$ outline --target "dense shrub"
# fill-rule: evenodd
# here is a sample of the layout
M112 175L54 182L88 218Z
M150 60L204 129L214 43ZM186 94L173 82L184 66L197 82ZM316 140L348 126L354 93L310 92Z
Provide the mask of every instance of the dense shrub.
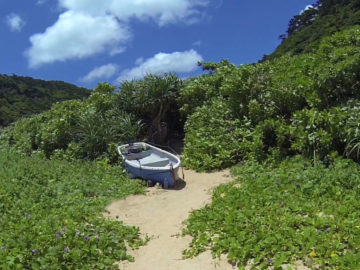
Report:
M346 111L346 114L347 118L345 131L346 133L346 145L345 152L347 157L350 157L355 160L360 161L360 106L359 102L356 102L352 104L351 103L347 106L342 109Z
M217 168L223 168L228 167L236 163L238 159L236 155L239 149L240 130L239 129L240 123L231 117L231 113L226 103L221 99L214 99L206 105L197 108L195 112L189 117L185 127L186 136L185 141L185 148L183 161L184 165L201 170L209 170Z
M214 256L219 257L225 253L228 259L242 269L249 264L257 269L267 269L271 266L278 270L282 264L290 264L300 259L309 267L316 269L357 269L360 258L358 250L360 243L360 232L359 228L360 216L359 211L360 203L358 199L360 195L360 166L351 161L336 157L328 168L318 163L314 168L309 161L299 155L276 166L267 166L263 164L248 162L232 169L236 181L227 185L221 185L214 191L212 203L199 210L192 212L186 223L184 233L193 236L190 246L185 252L185 256L192 257L210 248Z
M126 252L126 244L135 247L143 243L139 236L138 228L124 226L121 222L108 220L101 216L105 206L112 200L125 197L130 194L143 193L143 186L139 181L126 179L121 167L112 167L103 163L98 163L79 161L66 161L53 158L52 160L47 159L39 152L31 157L25 157L4 149L0 149L0 268L5 270L20 269L117 269L112 263L121 260L133 260Z
M360 152L356 111L354 104L359 97L360 89L360 51L359 47L360 27L356 26L322 40L318 48L314 53L295 56L286 55L277 59L256 64L236 67L229 65L215 65L213 72L190 81L181 93L182 110L188 113L187 133L185 139L185 164L196 169L221 168L223 164L230 164L251 157L261 161L270 156L280 158L299 153L311 158L324 160L335 150L341 155L346 155L355 159ZM201 158L202 152L190 149L202 148L208 141L213 145L222 145L223 136L215 136L217 127L213 125L206 126L205 122L211 123L213 118L220 123L223 118L219 113L211 113L213 109L210 100L215 97L222 98L224 118L237 122L236 127L228 130L226 136L231 137L232 154L222 156L225 160L218 162L218 156L207 153ZM206 160L206 164L214 164L208 168L198 160ZM243 133L243 129L247 129L247 135L238 135ZM203 126L197 123L204 122Z
M42 151L46 157L50 157L54 154L69 158L83 158L92 160L97 158L108 159L112 162L117 162L118 156L114 148L114 144L125 143L135 140L142 136L142 124L140 120L136 118L131 114L127 113L117 106L116 99L117 95L113 93L114 87L107 84L99 84L88 99L82 102L78 101L66 101L55 105L48 111L30 118L23 119L13 124L5 130L1 140L23 153L30 154L34 151Z
M30 118L20 120L6 129L2 136L2 142L11 146L24 153L30 154L34 151L42 151L47 158L55 154L58 157L88 159L105 159L115 164L119 158L116 149L116 145L133 141L142 140L146 138L151 141L162 142L166 139L168 129L182 132L183 128L176 100L183 82L175 74L167 74L163 76L148 74L143 80L135 81L124 81L120 87L120 91L115 93L115 87L105 83L100 83L91 93L90 97L83 101L68 101L56 104L48 111ZM164 122L167 129L162 129Z
M180 110L183 115L187 116L194 112L196 108L202 106L209 100L216 97L221 97L222 93L220 92L220 88L226 78L236 69L235 65L231 64L228 61L224 60L217 64L211 63L212 68L210 73L201 75L201 76L189 79L185 84L180 93L179 102L181 106ZM208 63L201 64L206 67ZM204 70L208 70L205 67Z
M165 142L167 135L167 131L183 132L183 123L180 118L179 107L177 101L178 96L183 83L176 75L171 73L172 74L157 75L149 74L145 76L143 80L135 81L125 81L121 84L119 93L116 97L116 103L118 107L142 120L145 125L147 137L150 141L162 144ZM165 130L161 127L165 125L166 126Z

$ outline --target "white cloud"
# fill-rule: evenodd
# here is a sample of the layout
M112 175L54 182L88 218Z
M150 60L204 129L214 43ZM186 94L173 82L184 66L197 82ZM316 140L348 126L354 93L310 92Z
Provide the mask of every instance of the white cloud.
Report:
M127 21L132 18L135 18L144 21L144 20L153 19L161 26L169 23L182 22L186 22L192 19L200 13L197 7L206 6L209 0L129 0L104 0L100 1L96 0L60 0L60 6L67 9L81 12L85 12L89 14L98 16L110 13L122 21Z
M145 58L141 57L137 59L136 58L135 65L137 65L138 66L144 63L144 59Z
M95 68L91 71L85 76L81 78L80 79L81 82L88 82L86 83L92 82L99 79L106 78L106 79L110 78L117 72L118 68L118 66L114 64L109 64L105 65L98 67Z
M118 46L120 47L115 47L110 51L110 55L113 56L119 54L120 54L126 51L126 47L124 46Z
M71 11L67 11L60 15L58 21L52 26L46 29L45 33L32 35L30 39L32 46L25 54L29 59L29 63L30 67L38 67L44 64L76 58L84 58L104 51L108 48L115 49L114 44L125 43L130 39L130 34L126 27L120 25L114 17L109 15L98 17L90 16L82 13Z
M140 57L136 62L137 66L131 69L125 70L121 73L117 80L118 82L125 80L140 79L149 73L157 74L161 74L169 72L173 72L186 73L193 71L197 68L197 63L203 60L202 56L198 54L195 50L190 50L185 52L163 53L159 53L155 55L151 58L145 60Z
M314 8L312 5L308 5L302 10L301 10L299 14L301 14L307 10Z
M16 32L20 32L25 25L25 21L17 14L13 14L15 13L8 15L6 18L7 23L10 28L11 31L13 32L18 31Z
M24 53L28 58L30 67L36 67L57 61L63 61L76 58L85 58L104 51L108 49L110 56L124 52L126 48L126 43L130 40L131 34L129 25L131 20L136 19L142 21L153 20L160 26L171 23L176 23L180 22L188 24L194 23L199 20L205 17L200 10L208 4L210 0L100 0L59 0L59 6L63 12L55 23L49 27L42 33L35 34L30 37L31 47ZM38 0L39 4L47 0Z

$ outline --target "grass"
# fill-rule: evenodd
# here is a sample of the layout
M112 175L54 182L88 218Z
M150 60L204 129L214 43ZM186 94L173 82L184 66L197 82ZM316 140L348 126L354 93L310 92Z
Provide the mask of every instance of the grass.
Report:
M295 157L284 162L277 166L267 166L249 162L241 166L234 167L231 172L236 179L233 183L219 186L214 192L212 203L201 209L192 212L186 223L184 233L193 236L191 246L185 251L185 255L189 257L195 256L206 249L211 249L214 257L218 257L222 254L227 254L228 260L236 263L242 270L249 262L253 262L253 269L265 269L270 266L279 269L283 264L301 260L310 267L324 269L357 269L360 258L359 250L360 246L360 167L351 161L342 159L335 159L332 164L327 167L320 164L314 167L306 160L300 157Z
M0 149L0 269L115 269L114 262L120 260L133 260L126 252L126 244L135 247L145 243L139 236L139 228L125 226L120 222L105 219L101 214L110 201L122 198L128 195L144 192L144 187L142 183L125 177L120 167L112 167L103 163L97 163L81 161L48 160L40 155L25 157L5 149Z

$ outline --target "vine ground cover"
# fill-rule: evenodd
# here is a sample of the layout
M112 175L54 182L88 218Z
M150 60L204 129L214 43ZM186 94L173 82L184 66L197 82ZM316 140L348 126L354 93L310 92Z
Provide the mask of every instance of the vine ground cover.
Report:
M0 269L116 269L113 263L120 260L133 260L126 252L126 244L132 247L138 246L147 241L139 238L139 228L125 226L120 222L105 219L101 214L105 207L111 200L122 198L130 194L142 193L144 189L142 182L126 179L120 167L112 167L102 163L87 162L76 160L71 162L57 159L49 160L38 154L31 157L25 157L5 149L0 149Z
M209 248L213 251L213 256L219 257L223 253L227 254L227 258L238 265L240 269L244 269L249 262L253 260L253 269L265 269L271 266L275 269L282 269L281 265L299 260L303 261L310 267L317 269L358 269L360 241L360 203L358 199L360 194L360 166L351 161L339 158L327 167L321 164L314 166L302 157L297 156L285 161L278 166L261 166L256 163L249 162L242 166L234 167L232 171L237 180L230 184L220 186L214 191L212 203L202 209L192 212L186 223L184 233L193 236L190 248L185 251L185 256L192 257Z

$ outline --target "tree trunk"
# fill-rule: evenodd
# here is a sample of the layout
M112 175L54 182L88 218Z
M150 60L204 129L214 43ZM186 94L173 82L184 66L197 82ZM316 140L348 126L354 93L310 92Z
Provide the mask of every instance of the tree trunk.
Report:
M156 116L152 121L152 124L150 130L150 137L153 142L158 143L162 143L164 140L165 139L163 135L164 133L162 129L161 121L163 117L163 111L164 107L163 103L160 103L160 108ZM165 138L166 136L166 131L165 133Z

